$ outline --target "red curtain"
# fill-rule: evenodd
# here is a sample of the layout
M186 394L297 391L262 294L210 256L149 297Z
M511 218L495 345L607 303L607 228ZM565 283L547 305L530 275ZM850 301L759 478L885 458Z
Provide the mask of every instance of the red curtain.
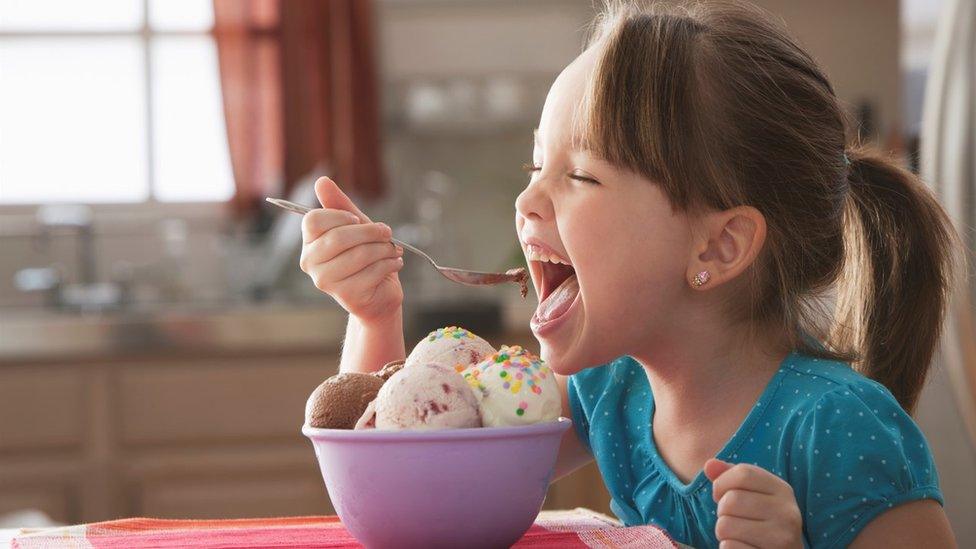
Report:
M214 34L217 42L227 130L237 191L232 205L239 214L249 213L269 194L286 194L297 181L319 165L346 190L362 198L377 198L383 191L380 157L378 101L372 6L371 0L214 0L215 21Z

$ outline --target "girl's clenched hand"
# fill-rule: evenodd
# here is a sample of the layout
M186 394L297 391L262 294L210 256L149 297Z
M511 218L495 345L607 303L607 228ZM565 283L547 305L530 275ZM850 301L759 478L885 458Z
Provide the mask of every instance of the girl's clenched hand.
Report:
M364 324L383 321L399 314L403 295L397 272L403 267L403 249L391 243L392 231L386 224L371 222L339 188L331 179L324 177L315 182L315 192L323 208L314 210L305 215L302 224L303 243L300 262L301 269L310 276L317 288L333 297L344 308Z
M730 464L714 458L705 463L704 472L713 484L713 498L718 504L715 533L722 549L767 548L802 548L802 517L791 486L782 479L767 470L748 464Z

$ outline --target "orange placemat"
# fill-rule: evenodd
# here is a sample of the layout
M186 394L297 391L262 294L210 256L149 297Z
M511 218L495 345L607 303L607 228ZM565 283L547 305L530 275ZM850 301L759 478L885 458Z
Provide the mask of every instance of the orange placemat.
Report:
M252 519L210 520L178 520L134 518L65 527L21 531L11 542L12 548L39 549L72 547L97 549L145 547L162 548L189 547L221 548L296 547L321 548L357 548L362 547L345 529L336 516ZM666 533L654 526L621 527L610 518L586 509L576 509L568 511L544 511L515 547L604 548L672 548L676 546Z

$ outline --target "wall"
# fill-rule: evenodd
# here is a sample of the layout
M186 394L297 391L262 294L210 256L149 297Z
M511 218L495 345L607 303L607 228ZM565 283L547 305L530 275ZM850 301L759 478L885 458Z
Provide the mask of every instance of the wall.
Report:
M916 414L916 418L926 436L935 457L945 501L945 509L960 547L976 547L976 521L972 521L976 513L976 463L976 441L971 441L950 388L951 379L948 373L937 360L929 381L921 396Z
M804 48L825 68L838 96L852 114L861 102L868 101L875 107L877 134L886 139L892 131L898 130L901 107L901 74L899 64L899 53L901 37L899 0L861 0L854 2L843 0L822 0L814 3L794 0L755 0L758 4L783 18L792 32Z

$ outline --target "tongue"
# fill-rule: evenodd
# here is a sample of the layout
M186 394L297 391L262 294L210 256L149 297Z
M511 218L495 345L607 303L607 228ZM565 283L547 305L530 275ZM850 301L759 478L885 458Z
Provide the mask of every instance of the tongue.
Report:
M548 296L539 305L536 312L536 318L541 322L547 322L561 316L569 309L579 292L579 284L575 274L568 278Z

